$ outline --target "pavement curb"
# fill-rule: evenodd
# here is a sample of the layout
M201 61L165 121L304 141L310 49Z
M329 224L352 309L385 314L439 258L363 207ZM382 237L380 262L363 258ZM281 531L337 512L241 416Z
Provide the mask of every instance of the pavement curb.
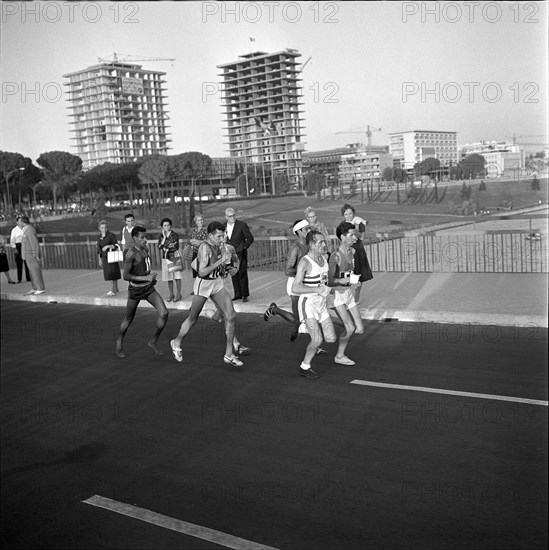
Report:
M458 324L463 325L472 324L505 326L538 327L548 328L548 316L538 315L523 315L438 311L371 309L361 308L360 311L362 319L383 322L436 323L445 324ZM1 292L0 300L13 301L34 302L64 304L74 304L113 307L126 307L126 296L109 298L104 297L72 296L51 294L33 295L25 295ZM237 313L256 314L262 315L269 304L247 303L235 302L234 306ZM186 298L176 303L170 302L165 304L169 311L179 310L188 311L192 302L192 298ZM146 301L142 301L140 307L154 307ZM280 302L280 306L290 309L289 303ZM205 311L211 310L207 303Z

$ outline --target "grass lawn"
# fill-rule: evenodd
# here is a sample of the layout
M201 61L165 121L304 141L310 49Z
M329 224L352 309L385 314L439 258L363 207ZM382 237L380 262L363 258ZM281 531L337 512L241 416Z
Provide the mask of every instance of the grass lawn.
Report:
M291 196L272 198L257 198L227 202L203 203L202 210L207 223L213 220L224 221L224 209L231 205L237 212L237 217L247 222L255 235L279 234L291 234L291 226L295 220L303 218L305 207L312 206L316 211L318 220L324 223L330 229L334 229L342 219L341 208L345 203L352 204L360 216L369 221L369 231L396 231L452 221L466 221L479 220L476 216L467 217L455 213L455 207L461 204L461 185L452 185L439 188L440 203L397 204L396 190L382 192L378 202L362 203L360 192L350 197L339 198L333 201L329 198L318 201L317 196ZM472 200L482 206L493 207L500 205L504 200L512 201L515 208L537 204L539 200L547 201L547 180L541 180L541 191L532 191L529 182L487 182L487 190L478 191L479 183L472 184ZM44 234L65 233L97 232L96 220L85 216L60 220L42 221L39 228ZM106 218L110 230L118 234L123 224L123 219L127 210L109 212ZM153 234L159 223L143 216L141 211L135 210L136 221L145 225ZM166 208L163 215L177 219L177 215L172 208ZM12 227L2 227L2 235L8 235Z

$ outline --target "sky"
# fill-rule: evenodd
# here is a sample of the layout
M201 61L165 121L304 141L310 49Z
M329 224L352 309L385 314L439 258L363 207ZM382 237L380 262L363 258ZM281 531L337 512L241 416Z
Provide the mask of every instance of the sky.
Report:
M43 152L57 150L73 152L63 75L96 64L98 57L127 54L137 57L172 58L176 61L140 61L143 67L166 72L173 154L196 150L212 156L227 156L217 65L231 62L252 51L276 52L291 47L302 53L302 63L311 58L302 72L306 149L311 152L365 140L364 127L382 128L371 136L375 145L389 144L388 133L418 129L457 131L459 144L517 136L517 143L547 143L548 68L547 3L540 2L99 2L2 2L1 41L1 72L2 88L0 148L36 159Z

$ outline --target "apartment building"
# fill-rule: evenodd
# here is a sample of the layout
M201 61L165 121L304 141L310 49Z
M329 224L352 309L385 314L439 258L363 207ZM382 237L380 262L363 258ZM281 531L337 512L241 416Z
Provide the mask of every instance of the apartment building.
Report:
M71 122L71 130L77 155L81 157L85 168L90 168L105 162L118 163L131 162L140 157L153 154L168 154L171 140L169 130L164 72L143 69L141 65L128 62L112 61L105 61L81 70L65 74Z
M410 130L412 131L389 133L390 141L389 148L394 160L394 167L399 167L411 172L415 164L430 157L436 158L441 161L441 166L448 166L455 165L459 161L457 143L457 132L421 130Z
M388 167L393 169L393 156L387 151L388 147L378 146L376 147L372 146L368 147L363 146L353 151L348 151L342 155L338 173L340 183L344 185L359 184L369 182L377 184L381 182L383 170Z
M302 153L304 149L302 117L302 87L298 69L300 53L294 49L287 49L278 52L268 53L259 51L240 56L236 61L216 66L221 70L221 95L225 118L226 143L231 157L236 157L246 165L254 163L268 164L272 174L284 174L291 185L300 184L302 175ZM262 192L276 192L276 183L264 182Z

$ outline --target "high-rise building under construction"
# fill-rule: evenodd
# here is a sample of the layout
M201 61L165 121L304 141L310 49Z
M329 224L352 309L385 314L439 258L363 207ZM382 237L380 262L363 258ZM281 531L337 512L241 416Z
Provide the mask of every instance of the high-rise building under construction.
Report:
M73 137L75 141L76 154L82 158L84 167L90 168L105 162L120 163L131 162L140 157L153 154L168 154L170 140L167 123L168 120L164 72L143 69L141 65L130 62L115 61L104 61L85 69L63 75L67 79L68 97Z
M259 51L240 56L237 61L217 66L222 72L221 95L226 121L226 134L230 157L237 157L245 165L260 164L265 167L258 179L258 183L262 191L277 192L277 183L285 179L290 186L300 185L302 176L303 128L300 108L302 91L298 58L302 55L296 49L288 49L272 53L267 53ZM270 178L264 176L265 172L275 175L273 188L270 185Z

